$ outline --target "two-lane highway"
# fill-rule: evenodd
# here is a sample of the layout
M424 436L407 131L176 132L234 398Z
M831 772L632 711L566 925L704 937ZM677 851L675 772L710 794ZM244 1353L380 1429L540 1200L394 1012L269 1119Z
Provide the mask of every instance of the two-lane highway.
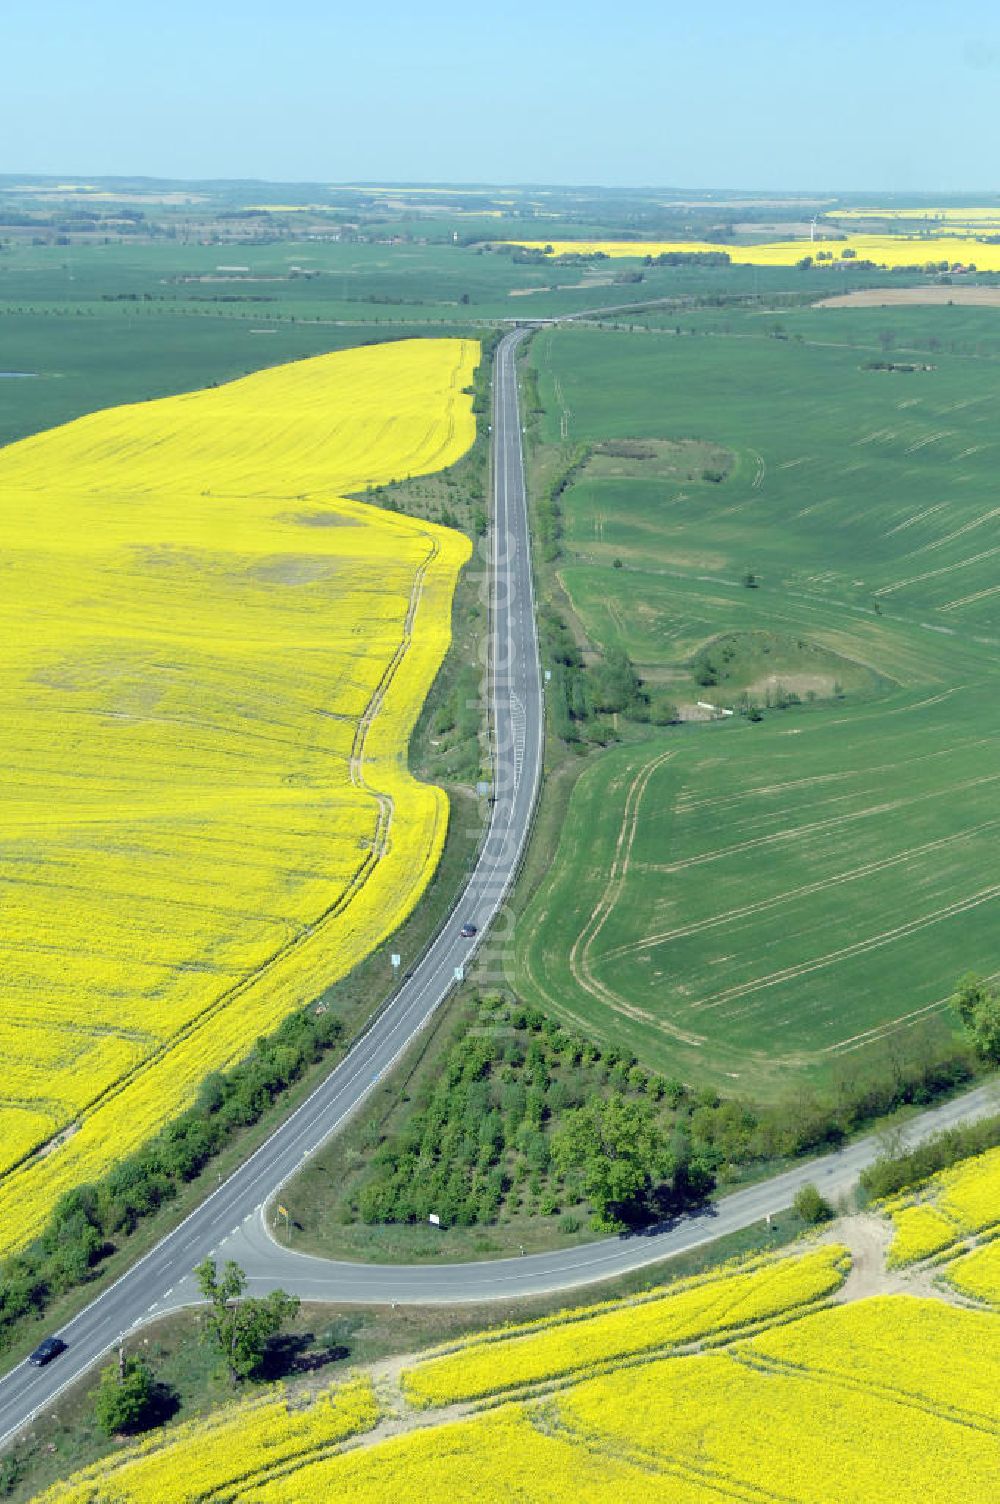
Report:
M193 1295L192 1269L265 1206L267 1199L355 1112L373 1086L392 1066L456 984L456 973L468 966L502 903L523 853L540 778L544 721L535 618L516 375L516 350L526 331L507 334L498 347L494 367L493 478L490 699L494 764L493 799L487 833L475 867L455 909L399 990L328 1077L273 1135L181 1224L59 1332L68 1350L48 1367L37 1371L22 1363L0 1382L0 1446L135 1325ZM460 936L465 922L477 926L474 939Z
M800 1163L779 1175L726 1195L700 1213L683 1217L668 1227L534 1255L473 1263L412 1266L361 1265L309 1256L277 1245L270 1236L263 1215L251 1218L219 1251L245 1268L254 1294L281 1287L307 1300L353 1303L460 1303L549 1294L625 1274L740 1230L788 1208L803 1185L813 1183L834 1202L856 1187L861 1170L874 1161L881 1145L877 1135L869 1135L820 1158ZM940 1130L1000 1111L997 1083L990 1083L912 1119L905 1136L910 1145ZM197 1298L193 1283L176 1294L187 1300Z
M23 1363L0 1381L0 1447L129 1330L160 1313L198 1299L191 1271L208 1254L238 1259L258 1292L280 1285L306 1299L346 1302L439 1302L480 1301L569 1289L644 1266L755 1222L790 1205L799 1187L813 1180L831 1197L848 1191L879 1149L873 1136L726 1197L708 1212L647 1235L617 1238L545 1254L473 1264L411 1267L350 1264L311 1257L278 1246L267 1231L267 1203L309 1155L342 1126L454 987L456 968L466 967L500 909L525 847L540 776L543 739L543 707L534 610L515 362L522 331L505 336L494 359L494 498L490 694L495 759L494 800L486 842L457 907L407 980L329 1077L243 1165L173 1232L59 1332L68 1350L47 1369L33 1370ZM996 1086L991 1083L915 1118L906 1133L909 1140L998 1110ZM475 938L463 940L459 930L466 921L478 927Z

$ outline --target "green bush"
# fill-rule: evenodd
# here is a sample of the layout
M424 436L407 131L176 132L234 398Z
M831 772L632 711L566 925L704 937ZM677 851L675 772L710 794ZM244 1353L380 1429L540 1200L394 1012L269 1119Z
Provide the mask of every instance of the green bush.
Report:
M1000 988L969 972L960 979L952 1003L980 1057L994 1064L1000 1063Z
M794 1209L803 1222L811 1226L819 1225L832 1219L834 1215L833 1208L820 1193L816 1186L810 1183L804 1186L796 1193L793 1204Z
M95 1420L100 1430L107 1436L132 1433L142 1430L150 1421L154 1405L154 1380L151 1372L141 1357L129 1356L102 1369L94 1407Z

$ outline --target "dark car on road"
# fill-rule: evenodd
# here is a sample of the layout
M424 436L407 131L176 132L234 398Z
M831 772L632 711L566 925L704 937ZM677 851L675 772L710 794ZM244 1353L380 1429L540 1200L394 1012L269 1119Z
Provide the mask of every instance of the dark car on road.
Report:
M39 1367L44 1366L64 1351L66 1347L66 1343L58 1337L51 1337L43 1340L29 1356L28 1361L32 1366Z
M467 922L462 925L460 933L463 939L473 938L477 933L477 926L471 922Z

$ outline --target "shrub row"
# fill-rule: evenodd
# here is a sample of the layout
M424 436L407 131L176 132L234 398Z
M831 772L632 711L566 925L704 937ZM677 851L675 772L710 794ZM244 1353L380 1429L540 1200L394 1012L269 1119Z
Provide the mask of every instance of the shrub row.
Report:
M586 465L592 452L590 445L576 445L568 458L552 478L536 502L533 533L545 562L554 562L561 554L561 541L563 529L561 499ZM524 369L525 402L529 415L533 417L542 411L535 370L527 365Z
M59 1199L46 1230L25 1249L0 1265L0 1350L10 1345L18 1319L42 1312L54 1297L94 1277L104 1259L133 1232L141 1220L175 1197L181 1185L193 1179L241 1130L258 1121L278 1096L341 1039L342 1022L320 1005L287 1017L271 1037L259 1039L246 1058L228 1072L214 1072L205 1079L194 1105L167 1125L139 1151L120 1162L100 1181L79 1186Z
M951 1166L961 1160L975 1156L1000 1145L1000 1114L972 1123L941 1131L913 1148L899 1154L882 1156L860 1174L862 1187L872 1199L882 1199L916 1187L938 1172Z

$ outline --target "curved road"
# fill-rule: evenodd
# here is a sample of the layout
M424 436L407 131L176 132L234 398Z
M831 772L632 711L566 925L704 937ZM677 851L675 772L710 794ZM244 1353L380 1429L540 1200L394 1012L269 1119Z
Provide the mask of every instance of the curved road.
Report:
M515 1259L459 1265L382 1266L332 1262L279 1247L267 1232L268 1202L308 1156L315 1152L359 1106L453 988L503 902L526 845L541 772L544 714L535 623L515 362L524 331L516 330L502 339L495 358L493 446L494 490L491 694L494 741L494 801L484 846L459 903L416 967L333 1072L246 1162L156 1247L59 1331L68 1350L47 1368L35 1371L22 1362L0 1381L0 1447L131 1329L161 1313L199 1300L191 1271L206 1255L235 1259L245 1268L255 1292L281 1286L307 1299L362 1303L483 1301L567 1289L635 1269L748 1225L789 1205L800 1185L813 1180L831 1197L848 1190L878 1150L873 1137L726 1197L708 1211L656 1232ZM997 1111L996 1089L988 1085L922 1116L910 1126L911 1141L944 1126ZM465 920L477 925L477 937L464 941L458 931Z
M539 1254L474 1263L413 1266L360 1265L297 1253L274 1243L267 1229L263 1209L223 1244L219 1254L236 1259L247 1272L254 1294L280 1287L297 1293L302 1299L348 1303L445 1303L476 1302L554 1293L630 1272L746 1227L789 1207L803 1185L815 1183L825 1196L834 1200L855 1188L861 1170L876 1158L880 1140L873 1135L851 1142L840 1151L796 1165L784 1173L725 1196L700 1213L686 1216L664 1228ZM911 1145L939 1130L1000 1111L1000 1091L992 1082L912 1119L905 1136ZM176 1291L180 1304L199 1299L192 1282Z
M248 1160L172 1232L58 1332L68 1349L46 1369L35 1370L23 1362L0 1381L0 1446L132 1328L156 1313L197 1298L190 1271L243 1225L344 1122L400 1056L454 986L481 943L509 888L526 843L541 772L544 719L535 619L516 378L516 350L526 331L517 329L502 339L495 358L493 442L494 512L492 534L491 687L494 775L490 822L480 855L456 908L405 981L330 1075ZM459 931L466 921L476 924L477 936L463 940Z

